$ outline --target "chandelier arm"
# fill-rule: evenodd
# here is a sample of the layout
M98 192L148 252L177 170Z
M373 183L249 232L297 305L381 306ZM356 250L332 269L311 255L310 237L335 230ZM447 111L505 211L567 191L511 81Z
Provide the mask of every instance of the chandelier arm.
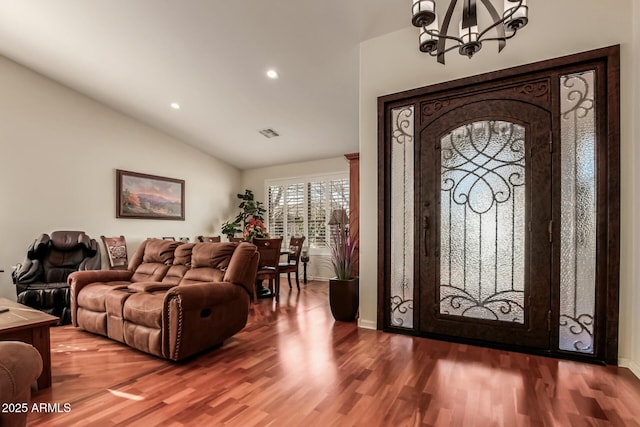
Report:
M459 48L459 45L455 45L447 48L443 51L443 54L445 54L454 49ZM431 51L433 52L429 52L429 55L433 57L436 57L439 53L436 51Z
M446 53L445 48L445 42L448 37L447 35L449 26L452 16L454 10L458 0L451 0L443 22L442 27L440 32L445 35L445 37L440 37L438 41L437 48L437 63L445 64L444 54Z
M464 44L463 40L460 38L455 36L451 36L446 34L444 34L438 31L430 30L426 30L427 34L431 36L436 37L439 39L453 40L460 44ZM447 49L447 51L449 50L451 49Z
M489 13L494 23L490 26L485 29L478 35L478 39L480 40L484 34L485 34L493 28L495 28L498 36L497 39L499 42L498 51L501 52L506 45L506 40L504 27L503 23L504 23L506 19L510 18L518 7L522 4L522 0L519 0L518 6L510 9L510 13L506 16L501 19L500 16L490 0L481 0L483 4Z
M492 19L496 20L493 24L482 31L477 37L480 38L489 31L494 28L497 27L496 29L499 34L499 38L503 37L507 40L513 36L517 30L514 30L513 34L507 37L504 30L504 26L498 27L499 25L504 24L507 20L513 16L523 3L523 0L518 0L518 4L510 8L510 10L501 20L499 15L489 0L480 0L484 3L492 17Z
M479 39L480 42L491 41L496 41L505 40L505 41L510 39L514 37L517 31L514 31L514 32L508 35L507 35L503 38L499 38L495 37L491 38Z

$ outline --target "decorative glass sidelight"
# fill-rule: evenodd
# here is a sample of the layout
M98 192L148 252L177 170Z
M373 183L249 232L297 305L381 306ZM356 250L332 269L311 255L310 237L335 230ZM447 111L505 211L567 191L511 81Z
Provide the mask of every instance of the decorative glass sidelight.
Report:
M561 102L561 233L559 346L561 350L594 354L593 342L596 283L596 134L595 121L594 88L595 71L589 71L576 74L560 76Z
M393 109L391 113L392 117L391 179L391 302L390 318L392 326L410 329L414 327L413 317L414 313L413 301L414 289L414 178L414 107L412 105Z
M524 323L525 219L525 128L519 125L505 121L480 121L461 126L441 138L440 263L440 313L473 318L519 323Z

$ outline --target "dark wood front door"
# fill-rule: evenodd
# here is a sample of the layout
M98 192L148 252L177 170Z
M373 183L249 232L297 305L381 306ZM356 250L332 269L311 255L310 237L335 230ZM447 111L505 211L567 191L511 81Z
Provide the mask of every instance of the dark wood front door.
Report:
M493 99L486 93L457 100L460 107L451 110L422 128L416 136L416 187L419 191L415 203L416 251L416 269L420 290L420 331L547 350L550 345L551 231L552 223L551 116L549 112L532 104L516 100Z
M617 364L619 272L620 179L619 168L619 47L615 46L383 96L378 99L379 124L378 301L378 327L387 331L463 341L562 357Z

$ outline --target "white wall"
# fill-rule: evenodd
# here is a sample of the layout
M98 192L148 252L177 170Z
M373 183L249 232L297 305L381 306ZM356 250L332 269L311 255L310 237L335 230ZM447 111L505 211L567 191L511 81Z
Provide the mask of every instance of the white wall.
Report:
M620 358L640 363L640 323L634 309L640 302L640 298L635 290L640 272L638 246L640 234L636 224L639 207L631 158L640 159L632 137L633 130L640 137L638 121L634 119L631 87L638 74L637 61L635 74L632 65L632 52L638 52L640 44L632 45L632 0L619 0L613 8L610 2L595 0L540 0L530 5L529 26L508 43L502 53L498 54L496 46L488 44L472 59L460 56L455 51L448 53L445 66L438 64L432 57L420 53L417 48L417 29L411 27L361 43L360 100L361 229L377 230L377 97L388 94L459 78L615 44L621 44L621 149L622 153L621 262ZM377 236L375 232L361 233L360 326L375 327L377 300ZM636 109L640 98L635 96ZM637 7L634 22L638 22Z
M240 185L240 171L177 140L130 118L0 56L0 171L0 198L3 202L0 211L0 270L0 296L15 298L15 291L10 278L11 266L23 260L28 246L40 233L58 230L83 230L98 241L100 235L125 235L131 252L147 237L176 236L194 237L201 234L219 234L220 225L228 216L235 203L235 195ZM115 168L170 177L185 179L186 221L123 219L115 219Z
M271 179L281 179L312 175L339 173L348 173L349 169L349 164L347 159L343 157L333 158L303 162L246 170L242 172L242 187L250 189L254 192L256 199L266 203L267 199L265 192L265 181ZM332 272L329 258L326 256L315 255L311 254L307 270L309 278L324 280L334 276Z

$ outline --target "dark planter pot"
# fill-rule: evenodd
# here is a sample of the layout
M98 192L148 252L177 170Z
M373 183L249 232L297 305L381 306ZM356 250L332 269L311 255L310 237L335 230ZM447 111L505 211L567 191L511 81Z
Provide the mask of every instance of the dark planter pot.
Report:
M329 292L331 312L335 320L349 322L354 321L358 312L359 302L359 278L347 279L349 280L330 279L329 284L330 285Z

